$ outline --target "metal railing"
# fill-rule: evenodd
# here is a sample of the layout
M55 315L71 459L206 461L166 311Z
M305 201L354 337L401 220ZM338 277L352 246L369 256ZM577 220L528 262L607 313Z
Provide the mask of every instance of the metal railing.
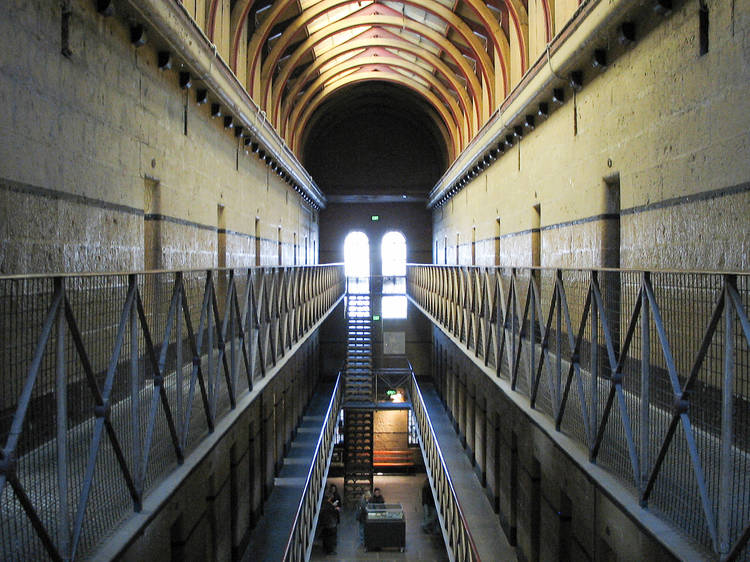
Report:
M452 483L449 472L433 428L420 390L413 371L410 380L410 393L412 408L416 422L420 444L425 461L425 468L435 497L439 518L443 531L450 560L459 562L480 560L477 548L467 524L465 516Z
M574 438L588 451L590 461L610 470L637 496L642 506L658 513L724 560L747 558L746 544L750 535L750 373L750 274L441 266L409 266L408 271L408 295L439 325L463 345L465 353L473 356L528 400L528 407L546 413L558 430Z
M282 560L296 562L309 560L311 554L319 511L322 503L326 479L333 449L336 428L343 397L341 381L341 373L339 373L325 417L323 426L313 454L313 460L307 476L302 496L296 512L290 535L285 548Z
M0 361L4 378L0 390L0 559L69 559L86 555L127 516L140 510L145 496L208 435L227 412L276 366L281 364L338 302L344 291L343 267L337 265L140 273L9 277L0 278Z

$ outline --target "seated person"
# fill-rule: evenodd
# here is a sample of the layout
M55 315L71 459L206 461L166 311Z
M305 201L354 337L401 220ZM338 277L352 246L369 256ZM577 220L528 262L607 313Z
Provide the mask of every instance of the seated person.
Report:
M385 500L383 496L382 495L380 488L375 487L377 488L374 488L372 498L370 499L370 503L375 504L385 504Z

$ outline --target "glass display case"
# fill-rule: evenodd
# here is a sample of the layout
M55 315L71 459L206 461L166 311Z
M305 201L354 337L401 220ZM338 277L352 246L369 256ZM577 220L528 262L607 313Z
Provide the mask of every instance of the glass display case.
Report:
M377 548L398 548L403 552L405 548L405 533L406 519L401 504L368 504L365 525L365 550L371 550Z

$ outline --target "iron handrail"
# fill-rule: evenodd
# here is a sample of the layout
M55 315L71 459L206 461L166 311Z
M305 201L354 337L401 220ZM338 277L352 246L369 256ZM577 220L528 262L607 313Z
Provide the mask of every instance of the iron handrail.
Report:
M302 496L297 508L289 537L285 546L282 560L299 561L308 560L312 545L319 509L323 498L324 488L322 484L325 480L333 449L333 439L336 427L336 423L342 400L341 384L341 372L339 372L328 408L325 415L325 421L312 456L312 462L305 483Z
M441 523L448 540L447 546L451 555L451 560L478 562L480 558L476 544L468 526L464 512L453 485L452 480L430 419L426 412L426 407L414 373L412 370L411 382L412 406L419 428L419 437L425 457L429 479L434 491L438 487L437 502L440 507ZM441 485L447 487L448 495L443 494L441 489L436 484L436 472L441 478ZM431 461L438 460L437 466ZM447 521L450 516L450 525ZM441 500L447 499L448 503Z
M72 559L89 554L126 515L141 512L145 497L240 405L246 406L255 387L264 385L295 353L302 352L311 366L312 332L333 309L343 295L345 284L342 266L175 271L164 273L34 276L0 278L0 356L4 379L0 394L2 409L12 413L0 420L0 493L2 497L0 524L0 559Z
M555 432L565 432L585 447L590 461L611 472L624 483L623 493L635 488L641 507L654 506L663 518L725 560L735 560L750 539L750 434L748 399L750 395L750 273L655 272L642 270L531 268L408 265L408 296L481 368L485 369L521 407L539 411L551 418ZM438 378L445 369L445 360L437 365Z

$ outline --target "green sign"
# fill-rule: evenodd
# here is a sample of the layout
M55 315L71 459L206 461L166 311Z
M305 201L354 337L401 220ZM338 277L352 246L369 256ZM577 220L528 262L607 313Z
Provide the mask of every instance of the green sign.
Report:
M379 221L379 215L372 215L371 217L371 221Z
M390 389L391 390L387 390L386 393L388 396L392 396L396 394L396 390Z
M373 315L372 318L373 321L378 321L380 320L380 316L378 315Z

